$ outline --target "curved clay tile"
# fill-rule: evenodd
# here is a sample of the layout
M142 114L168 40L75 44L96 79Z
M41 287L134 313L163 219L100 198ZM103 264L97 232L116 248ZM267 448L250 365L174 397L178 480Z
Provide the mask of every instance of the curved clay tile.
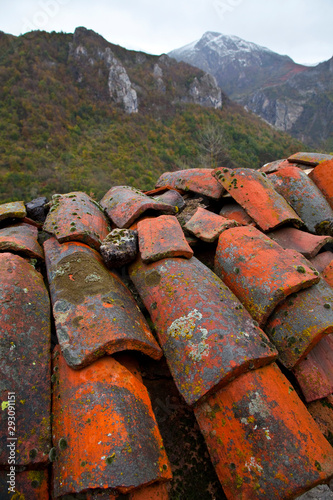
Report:
M281 247L267 236L254 227L249 226L229 229L220 235L215 258L215 271L238 298L250 313L262 326L278 304L287 296L294 292L318 282L319 278L318 274L305 265L302 258L298 259L291 253Z
M0 205L0 221L9 218L23 218L27 216L26 208L23 201L19 201L15 202L11 202L3 204Z
M229 219L234 220L240 224L243 225L251 225L255 226L256 224L253 220L246 212L238 203L234 202L235 203L229 203L223 206L219 213L219 215Z
M295 163L290 163L288 160L284 159L280 159L282 160L277 160L266 164L261 167L258 171L259 172L263 172L267 174L269 173L273 173L283 168L291 166L299 166Z
M44 231L49 233L55 235L59 242L76 241L82 242L98 250L102 240L106 237L109 232L108 221L99 206L86 194L82 192L73 192L62 195L55 195L53 198L53 203L43 227Z
M37 240L38 235L38 231L37 227L23 223L18 223L18 224L0 229L0 251L18 252L19 253L32 258L44 259L44 254L42 249Z
M309 259L315 257L325 244L333 244L333 238L330 236L324 236L316 235L290 227L284 227L267 233L267 235L285 249L291 249L300 253Z
M288 157L288 162L293 163L305 164L306 165L315 166L325 161L332 160L333 156L331 155L324 154L311 152L298 152Z
M143 315L137 306L135 301L128 289L117 276L106 268L101 258L97 252L84 244L72 242L60 245L54 237L44 243L45 256L57 336L67 363L72 367L77 369L87 365L103 355L130 349L138 350L156 359L160 359L162 352L154 338Z
M267 321L265 331L279 351L279 360L289 369L293 368L301 359L305 357L324 336L333 332L333 290L322 278L318 283L304 290L302 290L290 296L280 305L278 305Z
M316 270L320 273L322 273L325 268L332 262L333 258L333 252L332 252L328 250L318 254L314 257L310 259L311 265L316 268Z
M172 477L170 467L152 409L148 393L144 385L129 371L110 356L101 358L89 366L78 371L70 369L57 346L54 351L53 378L53 438L54 448L51 455L56 459L53 463L53 489L55 497L97 489L102 493L114 492L127 493L139 487L159 481L166 481Z
M323 162L318 165L310 172L309 177L316 185L324 195L328 201L331 207L333 208L333 160L329 160Z
M129 228L137 218L149 209L163 212L167 214L174 214L178 211L174 206L154 199L146 195L142 192L134 188L126 186L117 186L110 189L101 200L100 204L114 224L119 228Z
M198 238L206 242L212 242L216 240L223 231L232 227L238 226L237 222L216 214L199 206L197 210L188 222L185 224L184 228L188 231L193 234Z
M300 362L293 370L293 372L302 391L306 401L309 402L324 398L333 394L333 336L330 334L321 339L319 343L309 352L305 359Z
M51 445L50 422L50 412L51 392L50 383L51 339L50 306L48 294L41 274L27 261L19 256L3 252L0 256L0 316L1 320L0 337L0 371L1 375L0 386L0 396L2 404L2 415L8 414L8 418L0 418L0 468L8 464L9 452L8 445L15 442L16 457L15 462L16 466L39 466L48 464L48 455ZM9 426L9 416L15 416L13 427Z
M12 475L12 479L9 475L9 470L0 471L0 493L2 493L2 498L12 499L37 500L50 500L49 491L49 474L47 469L45 470L37 470L17 471Z
M233 378L246 371L268 363L275 359L277 353L271 346L266 336L254 323L250 316L237 299L216 275L194 257L189 260L180 258L166 259L146 265L139 259L129 267L130 276L150 314L176 385L188 404L193 404L209 392L215 389L218 384L225 384Z
M302 221L282 196L276 192L272 184L265 174L252 169L224 169L215 169L214 175L235 200L245 209L248 214L258 225L264 231L271 230L285 223L290 222L297 225L301 225Z
M214 199L220 199L225 190L217 180L212 177L214 169L206 168L194 168L172 172L166 172L159 178L156 184L156 187L171 186L185 191L189 191L207 196Z
M326 221L333 221L333 210L322 193L306 173L296 167L291 167L282 169L275 173L268 176L272 182L276 191L282 195L304 222L308 230L313 233L317 233L317 226Z
M199 404L194 410L198 422L205 439L213 463L227 498L232 499L261 500L277 500L294 498L320 483L327 482L333 473L333 456L331 446L324 437L290 384L274 363L268 366L243 374L228 385L207 398L205 402Z

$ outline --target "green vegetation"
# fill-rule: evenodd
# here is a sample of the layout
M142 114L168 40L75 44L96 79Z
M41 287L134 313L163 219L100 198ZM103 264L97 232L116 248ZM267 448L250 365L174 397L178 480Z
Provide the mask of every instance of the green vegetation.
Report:
M61 33L49 33L36 31L19 37L0 34L0 201L29 200L39 195L50 196L55 193L63 193L80 189L100 199L112 185L131 185L140 189L151 189L164 171L195 167L234 166L257 168L266 162L281 158L304 148L303 144L288 136L278 132L239 106L225 99L222 111L182 102L182 97L195 77L200 77L202 72L183 63L147 55L139 54L108 43L96 34L91 35L84 41L91 57L99 48L109 47L125 67L138 95L139 113L128 115L112 101L108 93L107 81L108 71L103 60L98 58L92 63L76 60L70 50L74 35ZM224 136L217 153L209 152L203 142L207 137L205 131L213 129ZM153 74L154 65L162 61L165 92L158 89Z

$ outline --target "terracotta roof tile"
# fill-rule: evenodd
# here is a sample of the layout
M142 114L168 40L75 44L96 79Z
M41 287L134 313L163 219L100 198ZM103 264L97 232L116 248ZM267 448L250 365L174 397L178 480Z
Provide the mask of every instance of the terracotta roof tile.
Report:
M299 225L303 223L298 216L287 203L284 198L275 191L272 184L265 174L251 169L224 169L215 169L214 175L235 200L245 209L248 214L258 225L264 231L273 229L285 223L290 222Z
M324 195L328 201L331 207L333 207L333 159L331 160L325 161L321 163L312 170L309 174L310 179L314 182Z
M205 437L209 452L224 490L229 499L242 498L246 499L279 500L283 498L294 498L309 488L309 482L313 485L329 480L333 471L333 455L330 446L321 433L294 390L275 364L270 365L242 375L210 396L204 403L198 405L194 410L200 427Z
M219 199L226 190L212 176L214 169L204 168L194 168L192 169L182 170L174 172L166 172L159 178L156 184L156 187L162 187L168 185L186 191L190 191L207 196L214 199Z
M309 286L319 281L319 277L315 275L313 271L301 261L294 257L267 236L251 226L229 229L220 235L215 258L215 272L235 294L257 322L262 326L278 304L287 296L296 291Z
M333 221L333 211L325 197L309 177L301 169L294 167L288 167L268 176L275 188L287 201L304 222L308 230L313 233L318 232L318 226L325 221Z
M155 194L154 199L160 202L166 203L178 208L178 210L181 210L185 205L185 201L183 197L177 190L168 190L161 194L156 195Z
M139 249L143 262L148 263L163 259L169 257L180 257L191 258L193 255L193 251L187 242L181 227L176 217L167 215L163 215L156 218L148 218L139 222L137 226L139 241Z
M333 159L333 156L331 155L317 153L307 152L298 152L288 157L288 161L291 163L296 163L308 165L315 166L325 161Z
M163 202L160 202L146 195L142 192L136 189L126 186L117 186L110 189L99 202L114 224L119 228L129 228L138 217L148 210L160 211L169 214L173 214L177 212L177 209L173 206Z
M238 203L229 203L225 205L224 205L220 211L219 214L220 215L235 221L242 225L251 225L256 226L256 224L253 220L246 212Z
M299 165L297 163L290 163L288 160L284 159L280 159L282 160L277 160L266 164L257 171L262 172L263 172L267 174L269 173L273 173L283 168L291 166L297 166ZM299 166L301 169L301 164Z
M306 358L299 363L293 370L302 391L307 402L309 402L320 399L333 394L333 336L331 334L325 336L308 354Z
M267 235L285 249L292 249L304 255L308 259L316 256L323 246L333 243L333 238L330 236L322 236L316 235L290 227L284 227L274 231L270 231Z
M97 205L89 196L81 192L74 192L63 195L55 195L53 198L53 203L43 227L44 231L55 235L59 242L78 241L85 243L94 248L99 249L101 241L106 237L109 231L107 219L100 208Z
M54 354L53 433L56 459L53 463L53 489L55 497L63 495L83 492L90 489L115 490L122 493L126 493L140 486L171 478L171 471L146 388L134 375L111 357L104 357L96 361L91 365L76 372L68 366L60 352L56 346Z
M36 470L22 471L12 474L12 479L8 476L9 472L8 470L4 471L0 471L0 490L3 499L8 498L30 500L49 500L49 477L48 470ZM8 491L8 487L12 488L6 497L4 493ZM13 486L12 485L6 481L11 481Z
M134 299L126 287L117 276L106 268L97 252L84 244L73 242L60 245L56 239L52 238L44 242L47 270L57 336L67 363L74 368L80 368L89 364L99 357L126 349L138 350L157 359L163 355L151 332L144 317L137 307Z
M188 260L179 258L162 260L146 265L138 260L130 266L130 275L149 313L157 331L160 343L177 386L188 404L193 404L221 383L225 385L231 379L246 371L270 362L275 358L277 353L270 345L266 336L256 325L237 299L216 275L195 258Z
M333 252L329 250L321 252L314 257L310 259L311 264L316 268L319 273L322 273L325 268L332 262L333 258Z
M0 251L7 251L15 253L19 253L32 258L39 259L44 259L44 254L42 249L37 240L38 236L38 229L30 224L22 223L18 223L18 224L0 229Z
M184 228L188 231L193 234L200 239L207 242L212 242L216 240L222 232L229 228L238 226L238 223L207 210L199 207L190 220L185 224Z
M16 455L15 465L19 466L38 467L48 464L48 455L51 445L50 416L51 388L50 389L51 335L50 306L48 294L41 275L23 257L3 252L0 256L0 315L1 319L0 336L0 368L1 376L0 387L3 416L0 421L0 469L8 463L8 444L15 443ZM13 430L9 432L8 418L4 418L5 412L14 416Z
M3 204L0 205L0 221L9 218L22 218L26 216L27 214L25 206L23 201L18 201L16 202L11 202Z

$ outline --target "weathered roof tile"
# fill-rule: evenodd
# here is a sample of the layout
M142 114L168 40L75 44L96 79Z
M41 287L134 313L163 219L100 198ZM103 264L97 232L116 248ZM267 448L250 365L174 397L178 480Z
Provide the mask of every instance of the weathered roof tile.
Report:
M290 249L295 250L303 255L307 258L312 258L317 255L321 248L327 244L333 244L333 238L330 236L324 236L316 235L290 227L285 227L267 233L267 235L285 249Z
M15 202L11 202L3 204L0 205L0 221L9 218L23 218L27 216L26 208L23 201L19 201Z
M313 166L315 166L325 161L333 159L332 155L323 154L311 152L298 152L288 157L288 161L291 163L296 163L308 165Z
M207 242L212 242L216 240L222 232L231 227L239 226L238 223L207 210L200 207L199 207L190 220L185 224L184 228L188 231L193 234L200 239Z
M333 160L329 160L323 162L318 165L309 173L309 177L316 185L324 195L328 201L331 207L333 207Z
M224 205L218 214L229 219L234 220L240 224L243 225L251 225L256 226L256 224L253 220L239 204L235 202L236 203L229 203Z
M7 251L22 254L31 258L44 259L44 255L43 250L37 241L38 235L38 229L30 224L19 223L17 224L0 229L0 251Z
M206 168L192 168L194 169L181 170L174 172L166 172L159 178L156 184L156 187L162 187L168 185L186 191L190 191L207 196L214 199L219 199L225 191L221 184L215 179L212 176L214 169Z

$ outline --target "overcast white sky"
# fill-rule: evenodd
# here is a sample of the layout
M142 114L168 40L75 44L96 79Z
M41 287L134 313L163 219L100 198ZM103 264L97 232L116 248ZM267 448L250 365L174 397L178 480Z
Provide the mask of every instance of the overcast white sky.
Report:
M318 63L333 56L333 0L145 0L0 0L0 30L16 35L35 29L54 31L73 32L77 26L84 26L97 32L109 41L129 49L140 50L154 54L166 53L201 38L204 32L209 31L235 35L247 40L267 47L281 54L287 54L299 63Z

